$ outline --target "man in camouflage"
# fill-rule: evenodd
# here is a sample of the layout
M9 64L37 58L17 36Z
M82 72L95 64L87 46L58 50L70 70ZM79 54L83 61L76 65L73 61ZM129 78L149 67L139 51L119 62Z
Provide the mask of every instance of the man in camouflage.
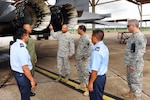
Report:
M69 77L70 71L70 65L69 61L73 55L74 53L74 40L71 35L68 31L68 27L65 23L63 26L62 24L62 33L54 33L53 27L50 25L49 30L50 28L50 32L52 36L52 37L58 40L58 45L59 43L58 47L57 58L57 65L59 77L54 81L57 82L61 80L62 71L62 67L64 64L65 74L65 82L67 82Z
M85 32L86 32L86 27L84 25L80 25L78 28L78 34L82 36L79 38L79 39L77 47L76 56L77 64L77 68L80 84L81 85L76 86L76 89L86 88L88 83L89 77L88 67L90 55L92 50L92 44L89 37L88 36ZM83 94L86 95L86 92Z
M28 24L24 24L23 27L27 32L28 35L29 33L28 37L29 36L27 44L27 49L29 53L31 58L31 62L33 67L31 71L32 76L34 76L35 66L36 61L37 63L37 57L35 49L35 45L34 41L31 37L30 34L32 33L32 29L30 25ZM31 90L30 96L35 96L35 92L34 94Z
M27 43L27 48L31 57L31 60L33 68L31 72L34 77L35 65L36 61L37 63L37 56L35 50L35 45L34 41L31 37L30 34L32 33L32 29L30 25L28 24L24 24L23 27L26 31L27 29L27 34L29 34L29 39Z
M129 98L132 98L132 100L141 100L142 92L142 87L143 71L144 63L143 56L146 51L146 47L147 41L143 33L140 32L139 27L138 29L139 24L138 20L134 19L128 21L128 25L127 25L129 32L133 33L131 37L128 39L125 49L124 58L124 62L127 66L127 79L128 85L130 89L131 90L127 93L123 94L122 93L123 97Z

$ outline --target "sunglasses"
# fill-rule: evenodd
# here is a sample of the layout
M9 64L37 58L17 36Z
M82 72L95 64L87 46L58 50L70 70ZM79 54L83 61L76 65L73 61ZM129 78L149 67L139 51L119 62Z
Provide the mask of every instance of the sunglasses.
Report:
M130 27L130 25L127 25L127 27Z

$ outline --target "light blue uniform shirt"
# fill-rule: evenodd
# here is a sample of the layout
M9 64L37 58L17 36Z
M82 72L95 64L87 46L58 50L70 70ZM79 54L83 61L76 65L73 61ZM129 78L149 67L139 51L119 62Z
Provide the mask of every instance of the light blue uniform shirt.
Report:
M29 69L31 70L32 69L32 65L30 60L30 56L26 48L26 45L22 40L18 39L17 40L11 47L10 50L10 60L11 68L12 70L17 72L24 73L22 68L24 65L28 65Z
M103 42L104 41L101 41L99 42L93 46L93 48L90 61L89 67L89 71L91 74L92 70L94 70L98 72L97 76L98 75L102 75L106 74L106 73L108 69L109 55L109 51L107 47Z

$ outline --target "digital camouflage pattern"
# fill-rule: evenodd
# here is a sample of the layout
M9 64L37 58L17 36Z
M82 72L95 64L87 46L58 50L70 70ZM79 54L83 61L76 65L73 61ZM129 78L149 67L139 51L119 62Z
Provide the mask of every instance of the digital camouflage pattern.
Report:
M69 61L68 56L72 56L75 52L75 49L74 40L69 32L65 33L54 33L53 29L50 33L51 33L52 37L58 40L58 47L57 56L57 60L58 74L62 74L62 66L64 65L66 75L67 74L71 73L70 72L70 65Z
M87 83L89 78L89 74L88 69L89 59L91 54L92 48L92 44L89 37L87 36L89 35L83 34L85 35L81 36L78 42L76 54L77 66L78 73L80 82L83 83L83 82Z
M143 33L139 32L138 32L134 34L128 39L125 49L124 60L124 62L127 66L127 79L129 87L136 97L141 98L142 90L142 84L143 74L144 62L143 58L144 54L146 51L146 47L147 41ZM135 71L131 71L129 68L129 66L133 66L135 69Z

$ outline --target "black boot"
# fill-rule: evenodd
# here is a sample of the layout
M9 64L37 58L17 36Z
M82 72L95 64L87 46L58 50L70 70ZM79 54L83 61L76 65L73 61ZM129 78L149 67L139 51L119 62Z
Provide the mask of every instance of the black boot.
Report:
M31 91L30 94L30 96L35 96L36 94Z

